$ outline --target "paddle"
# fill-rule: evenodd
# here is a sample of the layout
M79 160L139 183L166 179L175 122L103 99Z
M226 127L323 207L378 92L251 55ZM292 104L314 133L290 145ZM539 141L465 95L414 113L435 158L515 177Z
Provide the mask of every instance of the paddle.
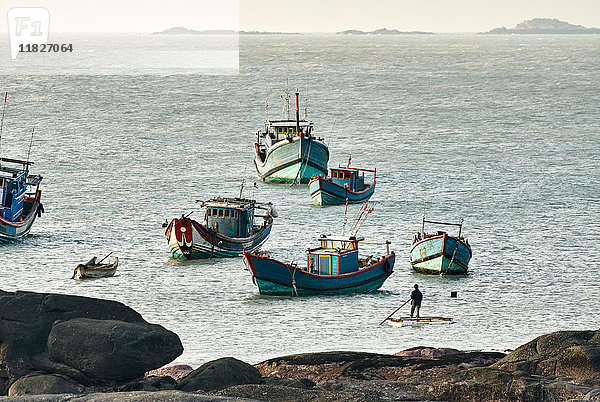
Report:
M399 307L395 310L387 317L380 323L378 324L381 325L391 317L401 308L411 300L410 298Z
M110 256L113 252L110 252L110 253L100 260L101 261L96 262L96 264L98 264Z

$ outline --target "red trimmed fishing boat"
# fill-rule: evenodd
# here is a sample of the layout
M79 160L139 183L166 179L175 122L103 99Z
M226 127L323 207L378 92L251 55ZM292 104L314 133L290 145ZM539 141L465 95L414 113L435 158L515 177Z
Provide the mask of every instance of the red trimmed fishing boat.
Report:
M309 183L309 191L315 205L338 205L348 203L361 203L367 201L374 193L376 181L376 170L354 168L350 167L351 159L350 157L347 166L339 165L339 168L330 168L329 176L316 176L312 177ZM372 175L371 183L365 182L365 173Z

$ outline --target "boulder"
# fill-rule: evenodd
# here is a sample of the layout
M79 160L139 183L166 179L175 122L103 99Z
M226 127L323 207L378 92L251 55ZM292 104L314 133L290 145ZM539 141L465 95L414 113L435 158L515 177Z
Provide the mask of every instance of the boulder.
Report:
M448 348L437 348L420 346L401 351L393 354L396 356L414 357L431 358L437 358L448 355L452 355L462 353L464 353L456 349Z
M244 362L231 357L225 357L204 364L184 378L180 381L178 389L188 392L221 390L235 385L252 384L258 384L262 378L258 370L252 366Z
M151 391L176 390L178 385L177 381L169 376L150 376L122 385L115 390L121 392L142 391Z
M146 373L146 376L150 377L153 376L168 376L178 381L182 379L194 370L191 366L184 364L180 364L153 370Z
M545 400L543 387L539 380L534 379L521 372L510 373L496 368L484 367L477 367L458 372L447 380L434 383L430 388L430 396L438 400L457 401L485 400L504 401L540 401Z
M288 402L292 401L297 402L354 402L358 401L365 402L378 402L383 399L372 397L369 392L358 391L354 390L350 391L336 390L334 391L315 388L311 389L306 389L294 387L272 385L260 384L247 384L234 386L223 390L210 393L217 396L235 398L248 398L245 400L277 402Z
M84 387L69 380L61 376L55 375L35 375L31 376L23 377L14 382L9 389L8 396L40 395L45 394L74 394L83 392Z
M600 330L598 331L562 331L540 336L532 341L520 347L496 363L494 367L509 371L522 371L529 374L548 376L568 377L574 379L577 384L588 385L600 384Z
M183 348L178 336L158 325L143 323L130 323L113 320L99 320L87 318L78 318L54 324L48 338L47 347L50 360L76 368L90 378L101 382L110 381L123 381L143 376L145 372L163 365L171 361L183 352Z
M117 321L145 326L149 325L137 312L119 302L76 296L28 292L6 292L0 290L0 395L6 395L11 384L22 377L39 372L64 374L76 379L78 383L85 383L86 377L75 368L50 361L47 356L48 337L55 323L59 321L66 322L73 319L85 318Z

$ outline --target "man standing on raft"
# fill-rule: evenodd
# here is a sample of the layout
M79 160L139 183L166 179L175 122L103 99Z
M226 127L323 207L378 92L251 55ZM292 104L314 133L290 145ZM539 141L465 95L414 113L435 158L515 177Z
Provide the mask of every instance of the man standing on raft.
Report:
M414 286L414 290L412 291L410 296L411 300L411 311L410 315L411 319L412 319L415 312L416 312L416 318L420 318L419 313L421 304L423 297L422 293L419 291L418 286L416 283Z

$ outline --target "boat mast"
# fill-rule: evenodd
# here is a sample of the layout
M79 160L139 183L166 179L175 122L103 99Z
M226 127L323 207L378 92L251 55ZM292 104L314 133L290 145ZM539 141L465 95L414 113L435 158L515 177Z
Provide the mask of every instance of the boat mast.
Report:
M243 177L241 183L239 197L237 197L241 199L242 197L243 190L245 181L245 177Z
M2 111L2 116L0 122L0 167L2 164L2 151L1 144L2 136L3 124L5 115L5 111L7 100L7 92L5 92L5 96L4 103Z
M32 132L29 146L28 150L26 166L26 170L28 170L29 164L30 154L33 140L35 128L35 125L32 129Z
M422 224L421 233L423 234L425 233L424 229L425 223L425 215L426 201L424 201L424 204L422 218Z
M306 85L305 102L305 109L304 107L305 120L308 120L307 108L308 102L308 85L309 87L308 80L308 75L306 78Z
M296 99L296 134L299 136L301 136L300 130L299 115L299 95L298 88L295 93Z
M286 86L284 104L284 117L286 117L288 121L289 119L290 121L290 113L289 94L289 88L288 73L286 69Z

